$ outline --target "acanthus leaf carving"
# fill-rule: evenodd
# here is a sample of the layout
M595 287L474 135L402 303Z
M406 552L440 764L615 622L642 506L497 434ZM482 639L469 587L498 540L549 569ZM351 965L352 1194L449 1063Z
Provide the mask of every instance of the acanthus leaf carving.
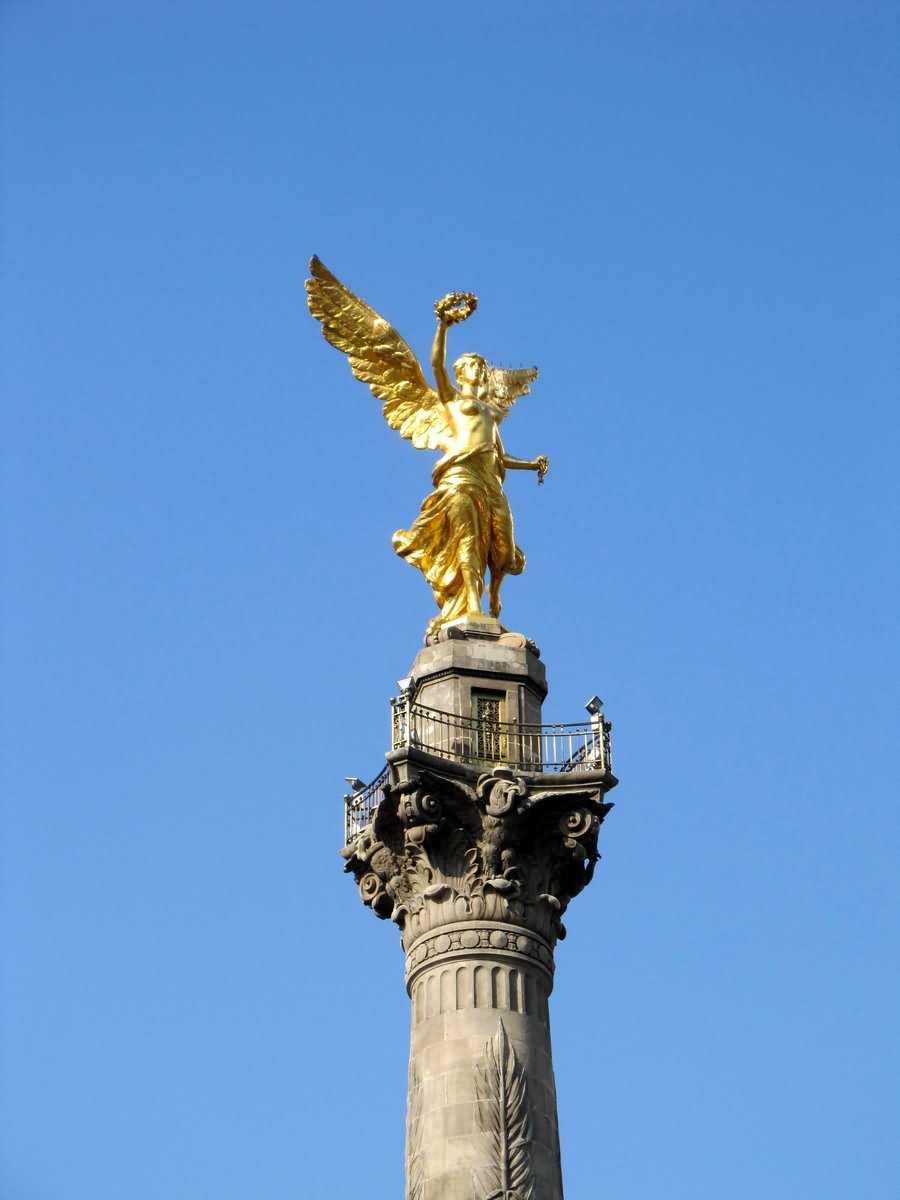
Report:
M520 924L552 942L565 935L561 918L572 898L590 882L598 857L596 836L610 805L601 802L602 791L582 785L574 778L551 787L535 787L536 779L519 776L503 766L477 776L472 785L429 768L413 769L410 761L389 785L372 821L343 852L347 869L355 874L363 901L381 918L390 918L400 926L407 949L422 933L459 920L482 919Z

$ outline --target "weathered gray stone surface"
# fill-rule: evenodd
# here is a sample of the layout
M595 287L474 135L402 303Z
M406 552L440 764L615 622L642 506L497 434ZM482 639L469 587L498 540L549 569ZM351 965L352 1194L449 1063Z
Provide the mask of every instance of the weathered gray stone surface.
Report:
M484 687L504 693L506 720L517 720L525 724L540 725L542 702L547 693L546 673L535 646L522 635L505 631L496 620L485 618L476 623L468 617L443 628L434 640L417 654L409 673L417 683L416 695L417 703L449 713L468 715L471 711L471 692Z
M387 754L391 780L373 820L343 852L365 904L400 927L411 1007L411 1045L407 1134L407 1200L563 1200L548 1009L555 941L566 934L561 919L571 899L590 882L597 859L597 832L611 805L603 797L617 781L608 771L584 769L546 774L455 763L406 745ZM500 688L538 722L546 685L542 663L523 637L504 633L495 621L490 629L447 631L418 654L412 672L417 681L416 702L463 715L470 713L471 688Z
M547 1002L550 979L547 971L500 952L486 952L476 961L462 952L455 963L445 960L419 969L411 978L412 1017L407 1152L410 1200L431 1196L470 1200L508 1191L555 1200L562 1195L556 1106ZM463 925L458 934L490 931Z

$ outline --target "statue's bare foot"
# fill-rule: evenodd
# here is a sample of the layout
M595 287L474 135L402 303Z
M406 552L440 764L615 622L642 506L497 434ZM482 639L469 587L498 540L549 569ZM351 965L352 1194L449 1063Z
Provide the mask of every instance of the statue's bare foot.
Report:
M437 634L444 623L442 615L438 613L429 623L426 629L425 637L427 643L427 639Z

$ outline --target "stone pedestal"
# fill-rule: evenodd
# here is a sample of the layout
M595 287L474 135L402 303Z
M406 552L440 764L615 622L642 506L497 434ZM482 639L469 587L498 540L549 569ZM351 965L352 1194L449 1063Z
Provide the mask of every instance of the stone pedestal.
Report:
M411 669L417 704L463 716L472 714L472 696L484 689L501 697L505 721L539 726L541 720L541 705L547 693L546 674L536 646L521 634L505 631L496 619L484 618L477 622L469 618L463 618L442 628L417 655Z
M603 797L616 782L605 761L583 755L551 772L527 761L511 723L538 724L545 685L543 667L531 642L496 628L486 638L483 625L476 633L447 634L417 655L410 690L416 702L477 724L477 698L493 695L505 715L483 737L476 727L463 762L417 745L412 726L388 754L388 775L372 818L343 851L365 903L400 927L412 1013L407 1136L407 1200L563 1200L548 1010L555 942L566 934L561 919L570 900L590 882L597 859L597 832L611 806ZM509 749L509 761L490 762L488 754Z

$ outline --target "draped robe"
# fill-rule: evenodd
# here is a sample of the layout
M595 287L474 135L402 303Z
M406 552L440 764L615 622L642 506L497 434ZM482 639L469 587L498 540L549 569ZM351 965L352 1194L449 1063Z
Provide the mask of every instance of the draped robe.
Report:
M441 613L430 624L428 632L432 633L449 621L465 615L469 607L463 567L471 574L481 595L489 568L495 581L507 574L521 574L525 564L525 554L515 543L511 509L501 486L505 472L499 447L487 446L446 455L435 466L432 477L435 490L423 501L419 515L409 530L398 530L391 539L396 553L424 572Z

